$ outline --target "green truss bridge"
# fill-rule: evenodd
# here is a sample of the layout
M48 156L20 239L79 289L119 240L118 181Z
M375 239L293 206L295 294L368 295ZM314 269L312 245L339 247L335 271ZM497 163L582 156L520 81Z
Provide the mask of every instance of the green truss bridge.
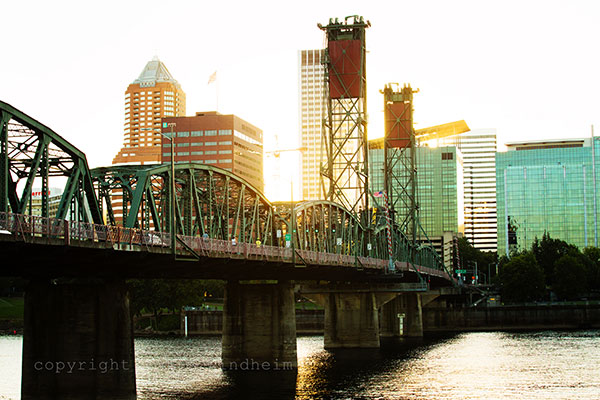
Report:
M44 392L87 393L91 387L100 398L135 398L135 371L122 369L102 375L88 370L69 376L36 369L37 361L57 362L67 359L117 359L133 364L134 354L125 278L198 278L227 280L223 334L223 368L228 369L249 358L261 363L284 362L296 367L294 290L324 306L326 313L325 345L329 348L378 347L381 329L400 335L419 335L420 309L423 299L435 289L455 284L432 247L414 246L396 225L391 228L393 254L391 264L385 215L366 210L355 215L341 205L326 200L295 203L272 203L250 184L230 172L198 163L177 164L173 174L169 165L127 165L90 169L84 153L46 126L8 104L0 101L0 228L1 276L23 276L31 281L26 297L22 399L44 398ZM399 332L397 317L399 308L408 316ZM62 188L61 197L53 197L50 188Z

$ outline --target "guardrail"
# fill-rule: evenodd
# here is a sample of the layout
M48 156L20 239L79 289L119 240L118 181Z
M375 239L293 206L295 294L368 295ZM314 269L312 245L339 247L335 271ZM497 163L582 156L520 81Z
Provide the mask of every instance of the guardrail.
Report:
M90 242L107 243L111 245L129 245L149 248L171 248L171 237L169 233L116 226L102 225L44 217L0 212L0 233L11 234L24 240L28 237L37 237L64 241L64 245L75 245L79 242ZM356 267L385 271L389 260L358 256L320 252L246 243L235 243L231 241L193 236L176 235L178 239L199 255L204 257L241 259L302 264ZM450 279L444 271L426 267L416 266L418 272ZM396 271L408 271L409 267L407 263L396 261ZM178 245L177 254L184 255L188 253L184 246Z

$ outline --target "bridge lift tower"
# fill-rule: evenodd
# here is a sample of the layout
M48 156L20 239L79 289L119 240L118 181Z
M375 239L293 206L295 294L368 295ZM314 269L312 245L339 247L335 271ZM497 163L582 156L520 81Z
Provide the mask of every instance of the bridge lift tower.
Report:
M417 235L417 221L418 215L416 173L416 141L413 126L413 94L417 92L412 89L410 85L399 88L393 84L387 84L382 92L384 96L384 188L388 195L389 208L393 219L399 222L401 230L415 243Z
M321 187L326 199L343 205L352 212L368 209L368 158L366 92L366 65L365 30L371 23L356 15L347 17L341 22L337 19L330 19L327 26L317 25L326 33L326 49L324 53L324 75L325 105L326 109L322 132L322 149L321 170Z
M448 137L464 133L470 130L464 120L444 124L418 130L414 130L413 119L413 94L419 92L406 84L402 87L394 83L389 83L381 92L384 97L384 188L388 195L389 207L393 219L399 223L402 231L406 233L409 239L416 244L420 229L417 184L417 172L416 149L421 142ZM422 232L424 237L427 237L427 232Z

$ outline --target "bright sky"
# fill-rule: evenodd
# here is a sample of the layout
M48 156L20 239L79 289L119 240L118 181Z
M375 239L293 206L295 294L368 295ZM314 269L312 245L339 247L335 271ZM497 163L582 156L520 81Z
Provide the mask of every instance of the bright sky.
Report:
M483 1L321 1L118 1L22 1L5 2L2 6L0 76L0 98L42 122L86 152L91 167L109 165L122 144L124 116L124 91L153 56L157 54L187 93L187 114L216 108L216 85L207 85L209 75L218 70L219 112L236 114L264 130L266 150L273 149L276 134L281 148L298 147L298 95L297 50L323 47L325 34L316 27L317 23L327 24L329 18L360 14L373 23L367 32L367 64L369 137L383 136L382 98L378 91L388 82L408 83L421 90L414 98L416 129L465 118L471 128L497 128L499 144L516 140L590 136L590 125L595 124L600 136L600 52L598 48L600 0L549 1ZM298 168L297 157L288 156L279 177L288 189L290 173ZM271 179L272 167L265 177Z

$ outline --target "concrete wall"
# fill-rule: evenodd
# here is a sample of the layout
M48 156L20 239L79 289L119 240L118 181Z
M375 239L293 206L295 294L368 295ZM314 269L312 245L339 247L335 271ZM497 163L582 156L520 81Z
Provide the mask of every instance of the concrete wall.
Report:
M208 311L201 310L197 311L188 311L184 314L188 316L188 335L202 335L213 334L217 335L222 333L222 327L223 317L221 311ZM296 332L302 334L322 334L324 327L324 310L296 310ZM184 316L182 313L181 322L181 332L183 335L184 329Z
M528 329L555 329L600 328L600 305L548 305L526 306L502 306L483 308L461 308L423 307L423 327L425 332L449 332L462 331Z
M595 328L600 328L600 305L576 306L561 305L543 306L502 306L486 308L468 308L424 307L422 311L424 333L494 330L527 329L558 329L562 328L573 329L590 327ZM188 311L188 327L190 335L209 334L221 334L222 316L221 311ZM324 310L296 310L297 334L322 334L324 327Z

